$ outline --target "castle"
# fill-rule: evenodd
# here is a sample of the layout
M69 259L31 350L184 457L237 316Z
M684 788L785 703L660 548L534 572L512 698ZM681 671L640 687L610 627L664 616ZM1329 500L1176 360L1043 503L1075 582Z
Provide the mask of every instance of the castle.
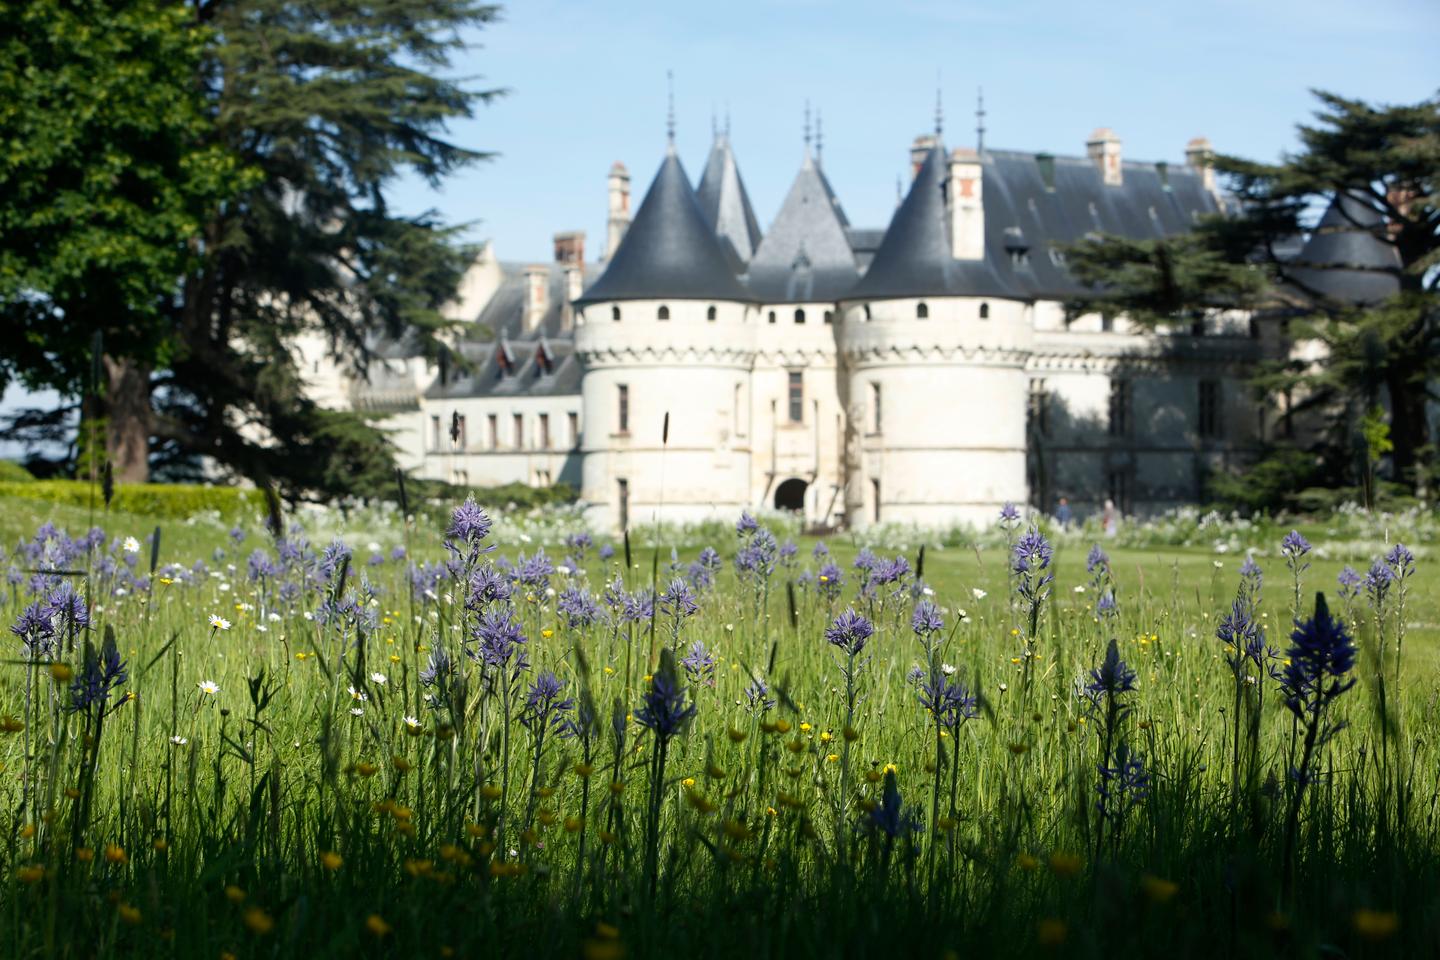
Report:
M325 402L376 413L399 445L401 464L423 476L469 485L572 483L594 528L613 530L652 520L695 521L765 506L800 511L809 526L988 524L1007 500L1049 510L1064 495L1082 516L1108 499L1127 513L1150 513L1200 497L1207 473L1244 463L1264 440L1294 428L1285 398L1258 398L1246 378L1259 358L1287 349L1278 328L1243 314L1151 331L1094 312L1073 317L1064 307L1087 294L1067 273L1064 246L1096 233L1144 239L1175 235L1225 208L1204 138L1189 142L1183 164L1125 161L1118 136L1099 128L1076 157L994 150L945 149L938 128L910 147L912 182L885 230L851 226L808 136L800 168L770 229L761 231L727 133L718 130L698 186L693 188L671 141L632 219L629 174L618 162L609 172L609 219L603 262L585 263L583 233L557 233L550 264L504 264L488 244L466 277L453 308L465 331L453 344L458 361L429 365L403 342L384 344L366 379L325 374L313 344L315 389ZM1296 257L1330 269L1375 253L1337 203ZM1360 300L1374 292L1349 291L1344 269L1319 275Z

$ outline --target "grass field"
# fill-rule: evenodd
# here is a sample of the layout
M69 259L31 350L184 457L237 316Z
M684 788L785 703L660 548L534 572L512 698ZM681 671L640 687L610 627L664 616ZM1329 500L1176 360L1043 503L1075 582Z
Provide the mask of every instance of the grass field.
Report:
M86 510L0 501L12 652L0 680L0 825L6 954L16 956L736 956L1112 956L1440 956L1440 753L1432 741L1440 651L1435 571L1417 543L1343 598L1336 577L1347 564L1364 576L1391 545L1343 518L1303 528L1314 548L1298 558L1301 634L1290 639L1298 592L1275 530L1234 531L1264 573L1261 587L1234 545L1115 542L1102 563L1082 535L1036 539L997 532L968 545L918 547L800 539L792 556L760 528L686 540L675 553L613 544L566 545L553 529L498 543L473 516L445 543L446 523L318 516L277 543L260 525L164 524L152 569L151 518L99 515L106 537L77 542L93 520ZM1321 589L1338 623L1314 616ZM36 540L42 521L66 532Z

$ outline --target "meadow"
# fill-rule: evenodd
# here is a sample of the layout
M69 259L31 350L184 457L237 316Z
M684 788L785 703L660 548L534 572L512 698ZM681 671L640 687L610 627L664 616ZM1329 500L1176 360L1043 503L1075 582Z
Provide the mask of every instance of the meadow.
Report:
M234 527L203 516L188 523L4 499L0 504L8 651L0 677L0 932L7 956L345 957L956 956L1440 956L1440 751L1429 734L1439 718L1440 619L1427 513L1387 519L1341 514L1298 529L1186 515L1105 538L1016 515L973 537L885 529L860 538L803 538L777 516L613 540L587 535L564 509L515 518L502 505L446 504L403 520L397 511L311 514L270 529L260 516Z

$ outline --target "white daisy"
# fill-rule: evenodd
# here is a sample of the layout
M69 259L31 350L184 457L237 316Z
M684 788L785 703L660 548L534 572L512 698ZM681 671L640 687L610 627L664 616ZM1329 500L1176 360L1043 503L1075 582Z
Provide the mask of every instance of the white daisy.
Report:
M172 745L179 746L183 746L188 743L188 739L182 736L176 736L169 737L169 741Z
M197 685L201 693L211 695L217 695L220 689L218 684L212 680L205 680L198 683Z
M227 630L231 628L231 622L225 618L212 614L209 618L209 624L213 629L222 630Z
M972 594L975 600L979 601L984 598L987 594L983 589L977 588L972 588Z
M363 709L358 707L354 707L349 711L352 716L358 717L363 716Z
M370 675L370 681L375 684L382 686L387 683L387 678L383 673L375 672Z
M353 686L347 686L348 691L354 700L361 702L368 701L368 696L364 691L358 690Z
M134 536L130 536L125 538L122 544L122 549L127 553L139 553L141 548L140 542Z
M422 726L421 722L416 717L407 715L403 717L403 722L406 727L411 730L419 730Z

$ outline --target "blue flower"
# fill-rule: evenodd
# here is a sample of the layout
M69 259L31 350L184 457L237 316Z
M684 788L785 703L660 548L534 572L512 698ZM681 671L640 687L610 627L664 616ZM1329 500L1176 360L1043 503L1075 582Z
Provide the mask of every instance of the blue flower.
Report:
M454 510L446 535L446 540L466 544L472 548L476 547L489 535L492 524L489 518L474 500L473 495Z
M38 659L49 656L54 648L55 633L51 610L47 602L36 601L27 606L11 626L11 632L19 638L25 646L28 659Z
M743 511L740 517L737 521L735 527L737 534L742 536L748 534L753 533L759 529L757 521L747 511Z
M821 566L818 572L818 592L827 599L833 601L839 597L844 587L844 577L840 567L833 562L828 562Z
M568 586L559 596L556 605L557 612L564 618L568 627L572 629L581 629L591 626L601 618L602 613L600 608L587 591L577 585Z
M1033 527L1017 540L1012 553L1012 569L1016 574L1023 575L1044 571L1048 568L1053 556L1053 549L1048 541L1038 529Z
M1085 686L1093 702L1098 705L1101 699L1113 699L1121 694L1135 691L1136 672L1119 656L1117 642L1112 638L1108 644L1105 656L1100 666L1089 671L1089 681Z
M941 671L920 683L918 693L920 703L935 719L939 726L953 730L965 721L979 716L976 699L961 682L952 680Z
M1002 526L1019 524L1021 517L1016 505L1012 502L1006 502L1002 507L999 515L1000 521Z
M1097 603L1096 608L1097 613L1102 616L1108 618L1118 616L1118 607L1114 596L1113 591L1107 590L1102 595Z
M670 583L667 589L659 597L659 602L663 611L677 622L689 617L698 611L698 605L689 585L684 579L675 578Z
M549 577L555 573L555 568L541 547L537 549L534 555L528 558L522 553L519 557L519 562L515 569L514 576L517 582L536 592L542 592L548 587Z
M1110 560L1107 553L1097 544L1093 544L1086 559L1087 572L1093 574L1100 572L1108 572Z
M1414 572L1415 556L1403 543L1397 543L1385 557L1385 562L1392 572L1396 581L1404 581Z
M333 579L339 569L351 559L352 552L344 542L337 538L323 551L320 562L320 569L326 580Z
M912 629L915 634L922 637L939 632L944 629L944 622L938 607L932 602L928 600L922 600L915 606L912 616Z
M77 593L70 581L63 581L48 598L48 606L54 622L59 629L72 635L90 624L90 616L84 597Z
M687 705L684 691L673 672L662 668L653 675L649 689L643 694L641 707L635 716L637 724L652 730L663 741L667 741L680 732L697 710L693 703Z
M642 622L650 620L654 616L655 601L654 594L650 589L647 588L625 595L623 604L622 619L627 622Z
M1281 542L1281 552L1292 566L1302 557L1309 553L1312 549L1311 545L1305 537L1296 530L1292 531L1284 536Z
M1150 779L1142 755L1132 751L1126 743L1121 742L1115 751L1113 765L1101 764L1097 767L1099 775L1096 808L1101 817L1114 822L1120 821L1129 809L1147 798Z
M69 709L74 712L82 711L104 713L106 704L115 689L126 682L128 675L113 638L108 636L98 656L90 644L86 644L85 662L81 670L73 679L69 689L70 702Z
M483 614L473 629L473 639L477 644L476 650L470 652L471 657L493 669L501 669L511 664L513 659L516 671L525 669L529 664L522 650L527 642L520 624L509 609L499 609Z
M895 775L893 771L886 771L881 801L869 811L863 824L865 829L869 832L882 835L893 841L921 829L920 817L916 811L904 808Z
M769 696L769 685L762 679L756 676L749 685L745 688L744 693L748 703L748 708L752 714L771 709L775 706L776 702L774 698Z
M707 649L702 641L695 641L691 646L686 656L680 659L679 663L684 669L688 678L691 683L704 683L713 687L715 683L714 671L716 662L714 657Z
M480 611L494 603L508 601L512 594L511 582L491 564L487 563L475 570L471 575L467 591L467 607L473 611Z
M531 684L526 694L524 707L519 721L536 735L543 735L547 728L564 729L567 721L565 714L574 708L575 699L562 697L564 683L552 671L543 671Z
M1331 617L1323 603L1318 603L1315 615L1307 621L1296 623L1287 652L1288 662L1283 671L1280 681L1286 707L1300 719L1322 712L1329 703L1351 688L1356 680L1348 675L1356 663L1357 649L1341 623Z
M843 651L852 658L859 655L869 639L874 633L874 628L870 621L852 609L847 609L834 619L833 623L825 632L826 640Z

